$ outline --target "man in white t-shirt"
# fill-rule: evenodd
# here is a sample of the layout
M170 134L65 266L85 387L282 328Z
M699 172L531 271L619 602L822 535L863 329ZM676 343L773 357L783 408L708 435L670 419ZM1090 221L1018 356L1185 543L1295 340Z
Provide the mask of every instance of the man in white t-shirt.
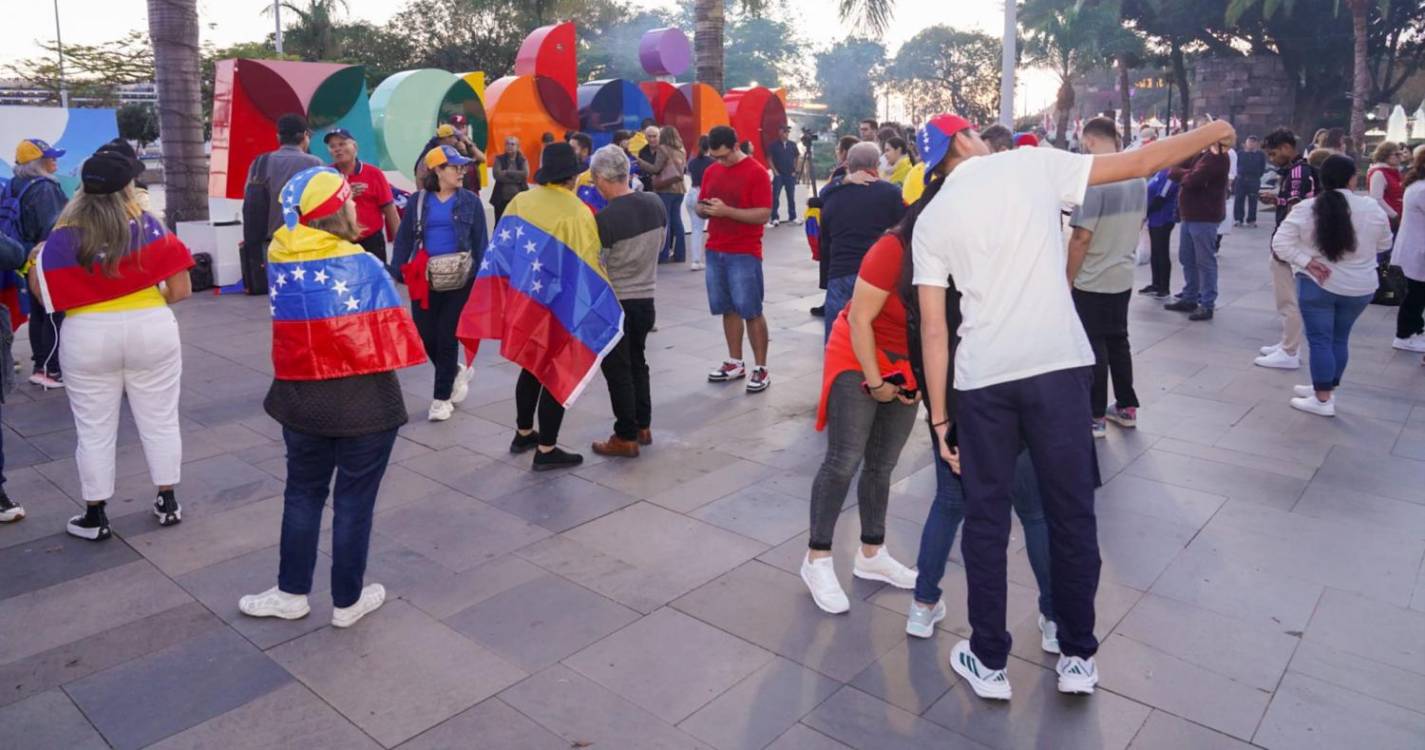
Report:
M913 241L914 282L918 290L926 394L939 451L953 465L959 462L966 499L962 541L972 639L955 645L950 664L981 697L1008 700L1012 694L1004 668L1012 643L1005 625L1006 559L1015 458L1026 444L1035 466L1050 531L1052 593L1061 655L1057 668L1061 693L1092 693L1097 682L1094 604L1100 566L1093 501L1098 472L1090 429L1090 389L1095 356L1077 316L1065 278L1066 252L1059 220L1062 203L1080 204L1088 187L1154 174L1216 143L1230 144L1236 137L1231 125L1218 121L1183 135L1160 140L1131 152L1083 156L1048 148L1019 150L993 155L973 128L961 127L949 132L928 127L922 131L921 154L943 186L921 214ZM951 345L944 311L950 279L959 292L962 318L954 359L958 455L945 443L950 419L945 397Z

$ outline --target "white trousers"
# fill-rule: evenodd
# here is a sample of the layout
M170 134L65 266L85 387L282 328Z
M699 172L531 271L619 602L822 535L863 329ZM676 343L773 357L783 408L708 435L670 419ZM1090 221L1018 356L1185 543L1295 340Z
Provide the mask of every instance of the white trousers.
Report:
M687 212L689 219L688 225L691 232L688 259L690 263L705 263L705 245L706 241L705 228L706 221L696 213L696 208L699 197L700 188L690 186L684 200L683 205Z
M114 496L117 434L122 400L127 395L154 486L174 485L180 481L182 449L178 412L182 364L178 322L167 307L131 311L81 314L66 318L60 353L66 388L77 431L76 459L85 502L107 500Z

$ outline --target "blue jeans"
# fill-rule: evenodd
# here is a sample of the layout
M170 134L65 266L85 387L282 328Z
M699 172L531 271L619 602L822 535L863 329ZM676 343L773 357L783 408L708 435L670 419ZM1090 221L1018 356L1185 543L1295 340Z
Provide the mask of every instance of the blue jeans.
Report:
M781 193L785 190L788 206L788 220L793 222L796 218L795 195L796 175L783 175L774 173L772 179L773 203L771 219L777 221L779 214Z
M917 601L928 606L940 601L942 594L940 586L955 536L964 516L964 490L961 480L935 451L936 494L923 530L917 562L918 574L914 594ZM1039 610L1046 620L1054 620L1050 576L1049 537L1036 477L1029 454L1026 449L1017 457L1011 503L1024 529L1027 555L1040 592L1038 603Z
M1347 365L1349 352L1348 339L1353 325L1369 304L1374 295L1344 296L1324 290L1312 279L1298 273L1296 278L1299 307L1310 352L1310 369L1313 386L1317 391L1330 391L1338 387Z
M706 270L705 279L710 311L713 315L737 314L745 320L752 320L762 316L762 308L764 293L762 261L754 255L741 253L727 253L710 249L706 253Z
M331 438L304 433L284 427L283 434L287 450L287 473L280 546L279 589L285 593L306 595L311 592L323 511L334 471L335 485L331 492L334 510L331 585L334 607L350 607L359 599L363 586L375 500L397 435L397 429L352 438Z
M828 280L824 304L824 323L825 327L824 342L828 340L836 319L841 311L849 304L854 291L855 283L858 277L855 273Z
M664 245L659 257L659 262L684 262L686 255L685 235L681 212L685 194L677 193L656 193L663 203L668 218L667 231Z
M1180 226L1180 237L1179 258L1184 271L1185 283L1180 298L1185 301L1193 302L1204 308L1213 309L1218 295L1218 266L1215 252L1218 222L1183 222Z

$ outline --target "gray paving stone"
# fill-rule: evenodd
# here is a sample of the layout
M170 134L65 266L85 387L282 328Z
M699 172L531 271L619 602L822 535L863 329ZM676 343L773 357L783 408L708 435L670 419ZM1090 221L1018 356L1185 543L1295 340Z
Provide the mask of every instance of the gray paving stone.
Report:
M554 480L520 489L490 502L492 506L556 533L567 530L637 502L636 498L567 473Z
M1326 646L1315 640L1304 639L1291 659L1289 671L1317 679L1405 709L1419 711L1425 704L1425 675L1401 669L1398 665L1373 661L1350 652Z
M765 750L847 750L849 746L836 741L802 724L796 724Z
M740 564L766 549L758 542L650 504L641 502L519 551L521 557L646 614Z
M566 750L571 747L570 743L545 729L496 698L491 698L463 712L434 728L399 746L403 750L501 750L517 748L521 750Z
M443 619L507 590L545 575L544 570L518 557L510 556L458 573L450 571L402 546L395 546L400 551L374 550L368 566L368 576L377 581L389 580L388 595L399 596L433 617ZM401 572L396 574L398 564Z
M1144 704L1161 709L1241 739L1250 739L1271 698L1271 692L1237 681L1115 633L1104 641L1097 656L1101 687Z
M1120 510L1099 515L1097 520L1098 538L1101 561L1101 578L1140 590L1147 590L1197 532L1196 528Z
M938 633L933 639L906 638L849 682L851 686L914 714L922 714L960 680L948 663L950 651L961 638L953 633Z
M737 462L738 457L713 448L703 447L690 447L678 453L676 460L635 465L628 462L609 462L577 469L574 474L632 496L644 499L656 497L685 483L694 481L703 475Z
M1425 503L1425 462L1387 455L1380 455L1361 449L1337 446L1331 452L1317 477L1317 481L1330 485L1418 503Z
M1131 750L1248 750L1251 746L1246 743L1161 711L1154 710L1149 717L1130 746Z
M6 525L0 537L0 549L30 542L62 532L68 519L83 512L82 505L61 492L57 486L35 468L21 468L12 470L7 467L5 489L11 499L25 508L26 516L22 521Z
M932 722L885 703L852 687L844 687L804 719L803 723L818 731L859 750L920 750L927 747L948 748L982 748L986 746Z
M250 702L291 682L291 677L269 658L232 631L214 630L146 656L72 683L64 688L109 742L118 748L139 748Z
M687 513L739 490L759 484L779 471L772 467L742 459L738 459L647 498L650 502L674 511Z
M193 516L185 514L182 525L166 528L157 527L151 516L143 520L145 527L153 530L127 538L128 542L141 554L169 576L178 576L267 547L279 540L283 502L282 497L275 497L217 514Z
M148 654L209 631L222 628L222 623L197 602L191 602L135 621L0 666L0 705L6 705Z
M1152 480L1128 474L1121 474L1104 484L1095 495L1095 509L1100 517L1124 511L1197 529L1205 525L1226 500L1225 497Z
M1144 596L1118 625L1114 632L1158 651L1169 654L1242 683L1267 691L1273 690L1285 671L1299 642L1298 638L1279 629L1235 619L1165 597L1149 594Z
M1322 585L1252 563L1246 563L1228 555L1228 548L1210 534L1203 534L1194 540L1169 566L1153 585L1152 592L1202 607L1229 616L1300 632L1304 630L1324 589Z
M0 549L0 569L5 572L0 578L0 600L60 583L139 559L139 555L120 539L108 544L96 544L70 536L61 529L59 533Z
M1327 588L1304 635L1307 640L1425 676L1425 614L1394 606L1356 594Z
M25 638L8 637L0 641L0 665L7 664L193 601L184 591L145 561L135 561L8 599L0 607L0 633L25 633ZM105 606L95 606L96 602L104 602Z
M709 746L663 722L653 715L574 671L560 665L556 665L534 675L502 693L500 699L560 737L571 747L607 747L625 750L705 750Z
M692 512L691 516L769 545L778 545L808 528L809 522L809 496L795 496L760 485L738 490L720 499L707 504Z
M373 525L376 534L389 537L454 571L460 572L499 558L549 535L548 531L453 490L447 490L398 510L378 514Z
M1425 733L1425 714L1394 706L1312 678L1289 671L1278 689L1254 739L1254 743L1271 750L1323 750L1347 747L1367 747L1380 750L1417 750Z
M1305 480L1285 476L1271 472L1246 468L1154 449L1150 449L1125 469L1128 474L1244 501L1265 504L1288 511L1299 498L1306 484Z
M105 750L109 746L63 691L49 690L0 709L0 745L10 750L51 750L57 748L68 750Z
M1416 503L1357 491L1313 481L1291 512L1343 524L1379 527L1425 539L1425 503Z
M832 616L819 611L799 578L758 562L750 562L673 602L674 608L844 683L854 678L904 638L904 616L870 604L854 604L847 614Z
M151 746L152 750L197 750L201 748L223 748L227 750L260 750L279 747L298 747L319 750L375 750L381 747L305 687L293 682L232 710L201 723Z
M473 643L403 601L390 601L350 629L324 628L270 650L270 656L369 735L387 747L399 744L481 701L523 678L526 673Z
M797 725L797 721L834 693L841 686L836 682L780 657L776 657L770 662L682 722L678 728L708 742L721 750L759 750Z
M838 518L832 541L834 570L848 596L858 599L867 598L885 588L883 584L856 579L852 576L853 556L859 551L861 527L858 507L852 507L843 511ZM924 520L912 521L888 513L885 523L885 547L892 556L909 567L914 567ZM800 575L800 567L806 556L810 534L805 531L758 556L759 560L796 575Z
M447 625L529 672L534 672L556 663L637 620L638 614L602 596L556 576L545 575L500 593L446 619Z
M330 595L329 558L319 552L309 602L312 611L308 616L299 620L248 617L238 610L238 601L243 595L260 593L276 585L279 561L278 547L273 546L203 568L179 577L176 582L235 630L261 649L267 649L322 627L330 622L332 605Z
M924 714L925 718L989 746L999 748L1081 748L1091 750L1127 747L1149 714L1150 708L1101 689L1091 697L1063 695L1057 691L1057 673L1012 657L1006 670L1015 695L1008 705L989 704L975 695L965 683L958 684Z
M663 608L564 660L566 665L670 723L676 724L772 660L772 654L675 610Z

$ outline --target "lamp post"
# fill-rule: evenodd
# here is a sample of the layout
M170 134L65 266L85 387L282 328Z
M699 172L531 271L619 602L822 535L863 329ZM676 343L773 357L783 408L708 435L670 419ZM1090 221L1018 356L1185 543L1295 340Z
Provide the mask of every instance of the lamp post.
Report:
M278 55L283 55L283 31L281 19L281 4L280 0L273 0L272 6L275 25L275 50Z
M53 2L56 30L56 47L58 58L58 71L60 91L61 106L68 109L68 92L64 77L62 40L60 30L60 24L58 0Z
M1013 103L1015 91L1015 72L1017 33L1017 0L1004 0L1004 28L1002 44L1002 72L999 119L1001 124L1013 131L1014 125L1014 112Z

